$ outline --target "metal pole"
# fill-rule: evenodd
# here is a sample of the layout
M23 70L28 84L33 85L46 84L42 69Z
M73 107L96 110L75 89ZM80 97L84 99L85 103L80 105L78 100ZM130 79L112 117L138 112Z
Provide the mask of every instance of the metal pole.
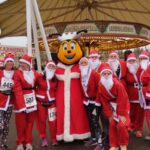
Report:
M27 49L28 55L32 56L32 39L31 24L31 0L26 0L26 15L27 25L26 23L27 29Z
M40 53L38 39L37 32L37 28L35 15L33 10L33 6L31 3L31 11L32 23L33 35L35 47L35 55L37 60L37 64L38 70L39 72L43 71L41 69L41 62Z
M47 56L48 60L52 59L50 51L47 40L43 25L39 10L37 3L37 1L36 0L32 0L32 3L34 8L35 14L37 18L37 20L40 30L43 40L46 51Z

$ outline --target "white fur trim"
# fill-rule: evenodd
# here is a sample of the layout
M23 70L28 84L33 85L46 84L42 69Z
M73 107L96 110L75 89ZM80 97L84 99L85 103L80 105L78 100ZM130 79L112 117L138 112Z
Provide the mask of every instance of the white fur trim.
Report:
M47 63L45 67L46 67L50 64L51 64L55 66L57 65L53 62L48 62L50 63Z
M6 111L9 105L10 100L10 96L8 96L7 100L6 105L3 109L3 107L0 107L0 110Z
M101 56L98 54L91 54L90 53L89 58L92 57L96 56L99 57Z
M45 96L36 94L36 97L43 99L45 98Z
M14 110L15 113L19 113L25 111L26 109L26 107L23 108L18 110Z
M6 60L5 58L4 65L8 62L6 61L12 61L14 64L14 59L12 58L7 58Z
M112 70L110 69L103 69L100 74L101 74L105 71L108 71L112 73Z
M131 100L130 103L139 103L139 100Z
M78 140L82 140L90 137L91 136L90 132L86 132L88 133L80 134L72 134L71 136L72 138L71 139L72 141L76 139ZM56 137L58 141L60 141L64 139L64 134L60 134L62 135L57 135ZM69 141L65 141L67 142L71 142L70 139Z
M30 67L31 65L32 64L24 59L20 59L19 62L25 63L29 65Z
M150 97L150 93L146 93L146 96L149 97Z
M148 58L150 58L146 55L141 54L140 56L139 54L139 58L143 57Z
M127 59L127 61L132 60L136 60L136 58L135 57L131 57Z

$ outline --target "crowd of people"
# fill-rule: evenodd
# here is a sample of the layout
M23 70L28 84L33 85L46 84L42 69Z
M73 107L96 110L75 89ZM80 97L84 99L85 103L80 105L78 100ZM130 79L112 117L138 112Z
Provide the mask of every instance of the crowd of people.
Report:
M102 63L98 51L91 51L88 57L83 56L73 68L66 69L64 65L59 63L57 64L52 60L48 60L42 73L38 73L32 66L32 57L25 55L20 58L18 69L15 69L15 63L14 56L10 53L5 56L0 72L0 150L8 150L7 140L9 131L9 127L12 111L15 111L15 118L17 137L16 141L17 145L16 150L33 150L32 141L33 143L32 133L34 122L36 122L37 131L41 140L41 147L45 147L49 144L46 132L46 123L47 119L50 127L49 132L51 139L51 144L55 146L62 140L69 142L76 140L81 140L88 139L85 143L86 148L87 147L96 145L95 150L104 150L106 145L109 145L109 150L116 150L119 148L122 150L126 150L129 140L129 131L134 132L136 137L140 138L144 137L142 133L145 115L148 127L150 131L150 69L148 51L142 51L137 58L133 52L128 55L126 61L119 59L119 56L116 51L113 51L108 54L108 60ZM150 140L150 134L148 134L145 139ZM79 69L79 74L75 73ZM70 97L73 101L69 101Z

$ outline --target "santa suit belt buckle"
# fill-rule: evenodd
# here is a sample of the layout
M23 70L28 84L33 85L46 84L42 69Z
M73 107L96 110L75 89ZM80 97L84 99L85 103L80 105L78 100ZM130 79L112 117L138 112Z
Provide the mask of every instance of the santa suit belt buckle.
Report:
M137 83L134 83L134 88L138 88L139 87L139 83L135 82Z
M45 107L48 107L54 103L54 101L46 102L44 102L37 100L39 102Z

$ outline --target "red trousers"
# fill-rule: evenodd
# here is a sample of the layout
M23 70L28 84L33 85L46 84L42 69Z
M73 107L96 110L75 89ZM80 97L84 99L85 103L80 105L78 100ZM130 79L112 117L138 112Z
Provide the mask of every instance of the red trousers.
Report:
M121 145L128 145L129 137L128 133L127 126L121 122L122 121L116 122L116 121L112 119L110 123L109 130L109 137L110 147L117 147Z
M150 128L150 109L146 109L145 111L145 115L148 127L149 130Z
M144 109L142 108L141 107L139 103L130 103L130 115L131 125L130 125L132 129L139 130L143 130L144 118Z
M55 143L56 141L56 120L55 116L52 120L50 120L48 114L49 116L48 110L51 109L56 108L55 105L56 104L50 105L52 106L46 107L42 106L42 104L38 102L37 109L38 107L38 111L36 113L36 120L37 128L41 139L42 138L46 138L46 121L48 118L49 130L49 131L52 143Z
M35 118L35 112L28 113L22 112L20 113L16 113L15 118L16 123L17 137L17 142L18 146L20 144L25 144L30 143L31 145L32 141L32 131Z

